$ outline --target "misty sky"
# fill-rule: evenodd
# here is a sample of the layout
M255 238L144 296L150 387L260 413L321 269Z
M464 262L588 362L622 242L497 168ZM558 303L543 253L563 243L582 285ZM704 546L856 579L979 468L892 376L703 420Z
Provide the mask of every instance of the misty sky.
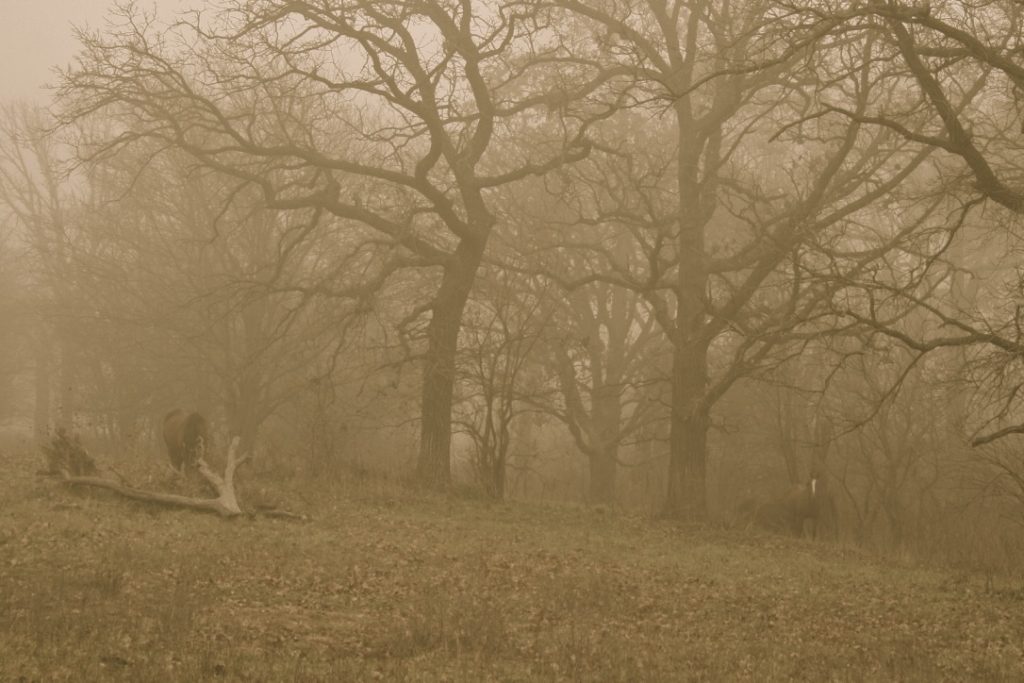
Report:
M51 67L70 63L77 49L77 45L71 33L72 25L102 26L107 7L112 4L113 0L0 0L0 100L18 99L45 102L51 95L41 87L47 83L55 84L56 79ZM156 6L163 10L173 10L187 5L185 0L142 0L141 6Z

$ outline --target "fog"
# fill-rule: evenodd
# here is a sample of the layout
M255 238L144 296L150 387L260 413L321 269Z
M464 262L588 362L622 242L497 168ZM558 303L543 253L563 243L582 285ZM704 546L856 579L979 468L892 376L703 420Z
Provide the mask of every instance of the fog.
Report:
M1024 64L1018 44L1024 10L1009 0L967 7L963 3L583 2L161 2L154 5L3 0L0 48L0 463L19 473L26 518L66 505L94 510L146 536L167 520L245 518L246 548L259 547L291 523L317 567L340 562L318 533L348 533L345 518L364 515L398 566L434 565L447 582L443 548L462 560L494 541L504 554L480 558L480 566L510 569L527 556L562 558L587 609L615 611L609 575L708 571L657 565L659 552L681 557L719 532L709 556L793 581L811 565L856 556L930 566L1019 590L1024 512L1022 371ZM558 642L558 628L530 640L542 665L515 660L508 646L544 597L515 597L508 622L470 599L452 612L417 593L372 608L412 607L397 641L340 656L349 669L316 669L309 677L444 677L467 662L463 631L481 634L463 678L673 679L690 665L700 678L836 676L845 655L829 649L820 670L717 644L687 664L666 658L658 635L642 657L589 640L591 668L570 670L539 643ZM636 567L619 567L631 551L566 561L558 534L619 544L634 531L642 536ZM257 672L188 654L197 670L136 668L138 676L277 675L273 648ZM401 592L402 580L352 560L345 585ZM941 638L889 671L896 677L940 675L924 664ZM0 669L0 675L49 675L47 655L26 655L26 669ZM420 524L440 535L427 555L408 555ZM982 655L965 646L953 677L978 675ZM985 663L984 675L1014 677L1010 650ZM849 675L872 677L891 660L878 655ZM814 631L814 604L773 596L808 609L795 628ZM438 669L408 664L425 651ZM839 574L828 574L829 590L844 593ZM514 550L523 533L538 544Z
M44 105L51 95L45 86L56 86L55 68L69 66L79 46L73 36L73 26L101 25L109 3L104 0L47 0L43 2L32 0L4 0L0 8L0 92L5 100L30 100Z

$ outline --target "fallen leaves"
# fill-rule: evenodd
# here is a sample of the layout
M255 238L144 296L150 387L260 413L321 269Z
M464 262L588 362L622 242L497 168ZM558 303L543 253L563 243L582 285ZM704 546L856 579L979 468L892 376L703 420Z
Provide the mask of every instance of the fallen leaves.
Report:
M1024 598L1019 591L1002 594L971 591L942 572L899 569L840 549L772 538L763 543L739 536L559 508L480 505L381 490L371 500L326 498L315 521L301 527L268 523L223 524L216 520L76 498L72 507L39 492L21 493L0 514L0 623L0 679L124 676L131 679L318 680L646 680L691 678L1024 679Z

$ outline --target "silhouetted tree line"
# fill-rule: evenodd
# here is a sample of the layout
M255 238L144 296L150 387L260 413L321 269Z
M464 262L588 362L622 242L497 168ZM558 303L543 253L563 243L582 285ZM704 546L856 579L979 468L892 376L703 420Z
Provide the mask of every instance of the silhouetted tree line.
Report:
M1020 214L1024 211L1021 9L1018 3L765 1L585 2L558 0L289 2L233 0L165 22L134 6L112 11L109 26L78 32L82 52L62 77L52 116L13 105L4 110L0 178L18 283L0 314L19 321L20 357L33 368L36 432L83 423L123 440L150 433L168 405L194 405L240 436L243 452L265 447L317 471L337 461L409 471L424 485L442 488L467 475L493 497L555 493L605 503L653 500L666 516L693 518L770 501L819 472L850 534L903 541L988 490L987 500L1024 501L1022 462L1000 455L1022 427ZM574 466L558 455L566 449L582 453Z

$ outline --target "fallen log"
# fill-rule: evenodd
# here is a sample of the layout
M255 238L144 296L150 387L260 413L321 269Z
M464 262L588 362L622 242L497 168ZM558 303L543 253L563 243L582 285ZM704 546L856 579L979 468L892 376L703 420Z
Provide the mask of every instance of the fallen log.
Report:
M215 513L224 517L233 517L250 514L243 509L235 488L235 475L239 467L248 460L248 455L238 456L239 437L234 437L229 445L223 477L214 471L204 459L200 458L196 463L198 472L210 485L217 495L211 498L196 497L137 488L127 483L122 477L120 481L97 475L95 466L83 475L81 467L63 467L57 472L64 484L73 487L85 487L105 489L130 499L164 506L190 509ZM62 462L78 463L89 456L77 440L72 441L63 435L59 435L59 447L73 452L71 456L65 457ZM299 520L307 520L301 515L277 509L265 512L257 510L255 514L271 517ZM48 455L55 449L47 449ZM87 460L92 465L92 458Z
M239 438L235 437L229 446L224 476L222 477L211 469L203 458L198 461L198 471L217 493L217 498L200 498L140 489L105 477L76 475L65 470L62 478L65 484L73 487L82 486L106 489L128 498L167 506L193 509L212 512L228 517L244 514L234 487L234 477L238 467L248 459L248 455L238 458L237 453Z

